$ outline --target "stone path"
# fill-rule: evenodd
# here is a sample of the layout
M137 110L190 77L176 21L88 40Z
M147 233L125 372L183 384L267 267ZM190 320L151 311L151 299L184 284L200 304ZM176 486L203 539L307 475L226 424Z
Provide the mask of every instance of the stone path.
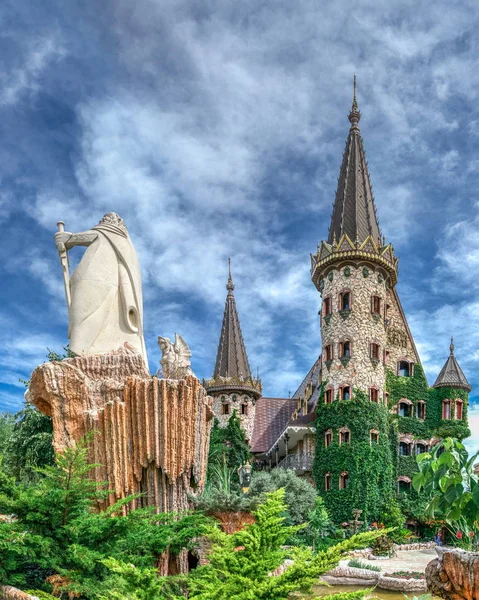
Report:
M410 550L398 551L396 556L390 559L370 560L362 557L358 559L370 565L374 565L381 568L381 573L391 572L403 570L408 571L419 571L424 572L427 564L437 556L436 552L434 548L426 548L428 549L416 550ZM341 562L341 565L346 565L350 559Z

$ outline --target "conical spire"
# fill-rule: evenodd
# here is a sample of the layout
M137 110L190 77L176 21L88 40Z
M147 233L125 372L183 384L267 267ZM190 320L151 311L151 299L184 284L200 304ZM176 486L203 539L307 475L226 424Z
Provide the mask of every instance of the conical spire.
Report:
M233 292L235 287L231 275L231 262L229 258L229 272L228 281L226 287L228 291L225 308L214 374L215 381L219 375L226 378L237 377L251 379L250 369L242 334L234 296Z
M331 245L335 236L338 242L344 233L348 235L351 241L363 242L370 234L376 244L380 236L380 232L365 154L358 124L361 117L356 98L356 76L354 76L354 86L352 107L348 117L351 125L341 166L328 240Z
M435 388L448 387L452 388L463 389L469 392L472 389L456 359L454 353L454 342L451 336L450 354L436 381L433 386Z

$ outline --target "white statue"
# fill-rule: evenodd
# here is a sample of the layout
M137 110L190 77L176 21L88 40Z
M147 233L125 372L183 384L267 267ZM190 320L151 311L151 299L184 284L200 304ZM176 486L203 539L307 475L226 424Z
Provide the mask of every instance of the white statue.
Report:
M117 349L127 343L139 352L147 364L147 356L143 333L143 313L142 290L140 267L136 253L123 220L115 213L107 213L92 230L79 233L71 233L63 231L63 223L59 223L59 230L55 235L55 242L60 255L64 276L69 315L69 331L70 347L73 352L80 355L87 355L110 352ZM74 246L84 246L88 247L70 279L68 271L68 260L67 251Z
M175 343L173 344L169 338L161 337L158 338L158 343L162 353L162 358L160 362L163 377L169 379L181 379L188 375L195 376L190 366L191 364L191 352L188 345L185 341L179 334L175 333Z

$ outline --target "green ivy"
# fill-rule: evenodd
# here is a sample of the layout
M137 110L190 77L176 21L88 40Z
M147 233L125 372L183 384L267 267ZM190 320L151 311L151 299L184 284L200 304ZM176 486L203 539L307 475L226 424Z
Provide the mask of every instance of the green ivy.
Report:
M368 521L379 519L381 506L384 500L393 496L392 484L394 472L389 435L389 421L388 410L384 405L371 403L365 393L355 389L351 401L344 401L318 405L316 427L316 448L313 472L319 493L323 498L327 509L334 522L349 521L352 517L352 509L363 509L362 519ZM339 430L343 427L347 427L351 433L350 443L339 445ZM345 489L339 489L340 474L346 470L349 476L349 486ZM333 442L327 449L324 444L324 433L330 429L333 433ZM379 438L377 443L370 443L370 429L378 430ZM325 491L325 473L331 475L331 490Z

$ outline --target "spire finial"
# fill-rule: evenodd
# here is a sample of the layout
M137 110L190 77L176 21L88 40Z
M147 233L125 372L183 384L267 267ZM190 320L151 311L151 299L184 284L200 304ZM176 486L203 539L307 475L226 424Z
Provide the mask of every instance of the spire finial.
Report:
M232 259L228 258L228 281L226 286L226 290L227 288L228 292L233 291L235 287L233 283L231 272L231 260Z
M354 74L353 85L353 98L352 107L348 118L352 125L351 129L358 130L358 123L361 117L361 114L358 108L356 97L356 74Z
M451 337L450 350L450 354L453 355L454 355L454 347L455 349L453 337Z

